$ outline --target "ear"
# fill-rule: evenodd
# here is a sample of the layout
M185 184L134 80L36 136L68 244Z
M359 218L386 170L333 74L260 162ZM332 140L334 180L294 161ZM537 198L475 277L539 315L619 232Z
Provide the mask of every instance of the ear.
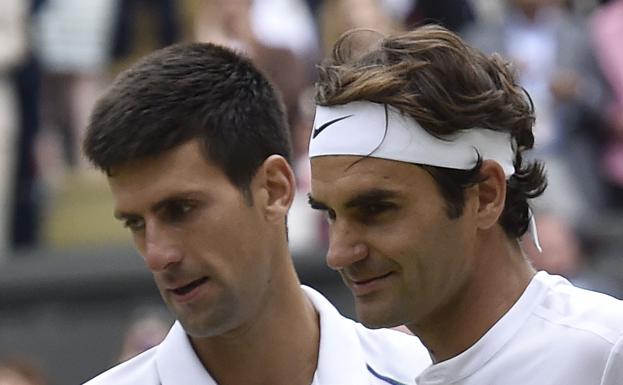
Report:
M255 203L261 205L267 220L281 222L285 218L294 198L295 190L295 179L294 174L286 159L279 155L270 155L263 163L260 167L255 177L257 182L256 189L261 190L260 194L253 194L258 197Z
M483 181L478 183L477 187L478 195L478 210L477 214L478 226L481 229L488 229L492 227L496 224L504 209L506 192L506 180L503 169L497 162L490 160L483 161L480 173L484 177Z

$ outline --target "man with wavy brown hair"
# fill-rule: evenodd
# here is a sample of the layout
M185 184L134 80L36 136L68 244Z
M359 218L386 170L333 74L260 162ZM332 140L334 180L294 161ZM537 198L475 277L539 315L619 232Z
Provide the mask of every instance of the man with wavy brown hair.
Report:
M354 295L357 313L362 323L371 327L392 327L405 324L427 347L434 363L417 378L418 385L447 384L476 385L491 384L530 384L613 385L623 383L623 302L605 295L576 288L563 278L535 271L524 256L518 239L531 227L534 243L538 243L528 200L541 194L547 185L543 167L539 162L526 163L521 156L533 146L534 111L527 93L519 86L509 65L499 55L487 56L464 43L458 36L439 26L428 26L393 36L379 38L365 50L353 51L351 43L362 31L347 33L335 45L332 58L321 66L316 98L317 108L310 146L312 185L309 201L312 207L325 211L329 222L328 265L338 271Z

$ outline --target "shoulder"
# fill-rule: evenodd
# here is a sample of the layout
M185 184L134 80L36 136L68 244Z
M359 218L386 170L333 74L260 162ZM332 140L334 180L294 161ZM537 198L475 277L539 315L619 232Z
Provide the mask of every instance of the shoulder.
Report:
M157 375L155 355L157 347L154 347L129 360L122 363L106 371L87 382L83 385L155 385L159 384L158 373Z
M370 367L378 373L399 378L412 379L414 372L419 373L427 367L431 365L431 359L427 350L418 338L410 334L390 329L369 329L358 323L354 323L354 327L359 338L363 352Z
M585 325L579 327L590 327L590 325L601 325L600 329L606 330L611 333L615 334L617 338L623 333L623 301L608 295L574 286L565 279L561 277L541 272L535 277L548 287L546 294L539 305L539 309L546 313L551 315L560 322L566 322L576 325Z
M563 278L544 273L540 273L535 277L549 287L543 298L535 310L535 314L548 322L568 329L586 340L595 340L598 345L605 345L611 348L623 337L623 301L601 293L576 287Z

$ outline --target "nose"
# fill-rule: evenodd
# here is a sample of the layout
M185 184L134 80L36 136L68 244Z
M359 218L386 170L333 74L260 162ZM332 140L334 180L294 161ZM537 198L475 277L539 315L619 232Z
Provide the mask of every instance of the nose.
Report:
M180 262L183 257L183 253L175 239L165 230L157 228L157 226L147 226L145 236L144 245L144 249L141 254L142 254L146 264L152 272L156 272L165 270L170 266Z
M349 228L347 224L336 222L331 227L329 231L329 246L326 258L327 265L334 270L339 270L347 267L358 261L366 258L369 254L369 250L367 245L361 241L357 234L357 229Z

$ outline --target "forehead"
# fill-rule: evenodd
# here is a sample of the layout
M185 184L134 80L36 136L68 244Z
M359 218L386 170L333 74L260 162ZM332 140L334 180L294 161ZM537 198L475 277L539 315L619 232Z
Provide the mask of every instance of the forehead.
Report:
M432 177L422 168L414 164L390 160L369 157L365 158L358 156L321 156L311 159L311 195L316 199L324 201L343 198L348 199L352 196L369 190L382 188L391 190L399 194L409 195L430 194L436 188Z
M219 188L234 188L220 167L204 157L197 141L190 141L155 156L143 158L129 162L112 170L108 179L111 190L118 206L135 205L165 198L169 195L191 191L209 190Z

